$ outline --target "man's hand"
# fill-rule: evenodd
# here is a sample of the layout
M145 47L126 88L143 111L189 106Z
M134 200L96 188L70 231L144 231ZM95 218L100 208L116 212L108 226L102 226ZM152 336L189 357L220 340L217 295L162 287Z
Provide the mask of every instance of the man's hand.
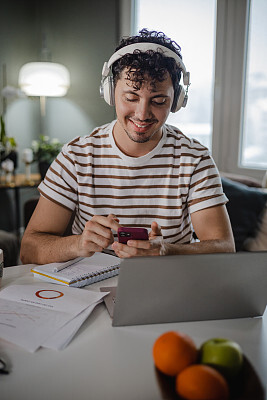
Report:
M115 252L118 257L123 258L127 258L139 256L156 256L160 255L161 243L162 239L161 230L160 226L154 221L151 225L151 231L149 234L149 240L129 240L126 245L118 242L113 242L112 248Z
M100 252L102 251L114 242L112 230L116 231L120 227L119 222L115 215L111 214L107 217L101 216L94 216L90 221L86 222L84 230L82 234L79 239L78 246L78 252L80 256L87 257L92 256L96 252Z
M81 234L75 234L68 236L63 236L72 215L72 211L63 207L56 203L47 199L42 195L40 198L22 239L20 256L23 263L45 264L55 262L64 262L80 256L86 257L90 257L97 251L101 251L109 246L114 240L112 231L116 233L120 225L118 220L115 215L111 214L107 216L95 216L85 224L85 228Z

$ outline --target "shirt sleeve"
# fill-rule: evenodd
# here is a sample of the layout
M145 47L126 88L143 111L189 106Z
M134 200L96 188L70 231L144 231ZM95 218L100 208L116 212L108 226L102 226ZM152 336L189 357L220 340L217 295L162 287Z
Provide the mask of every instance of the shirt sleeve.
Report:
M57 157L53 162L47 172L45 178L38 187L40 194L50 200L72 211L75 209L77 202L77 176L75 167L75 163L71 149L71 145L67 144L63 146L62 150Z
M218 170L213 159L207 150L202 156L196 165L194 172L191 178L188 199L188 207L190 214L203 209L215 206L227 204L228 200L223 192L221 180Z

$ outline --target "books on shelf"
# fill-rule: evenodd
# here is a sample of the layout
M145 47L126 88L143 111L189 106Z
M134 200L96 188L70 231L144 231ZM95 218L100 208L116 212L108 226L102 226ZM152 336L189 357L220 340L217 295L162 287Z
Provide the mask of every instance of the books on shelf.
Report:
M37 265L30 270L34 273L34 276L45 281L75 287L81 287L118 275L119 271L120 258L115 256L103 253L96 253L92 256L83 258L80 257L63 263L53 263L42 265Z

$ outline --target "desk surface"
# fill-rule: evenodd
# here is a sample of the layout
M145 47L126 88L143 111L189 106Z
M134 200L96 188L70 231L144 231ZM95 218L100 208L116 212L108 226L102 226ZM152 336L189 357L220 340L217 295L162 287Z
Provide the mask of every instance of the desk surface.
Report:
M70 400L104 400L108 399L121 400L152 400L161 399L160 391L156 381L152 357L152 347L155 340L160 334L169 330L177 330L182 331L190 335L198 346L206 340L212 337L226 337L237 341L265 384L267 380L267 314L262 318L256 318L229 320L162 324L112 328L110 318L103 303L98 305L66 349L60 352L46 349L40 349L34 354L0 339L0 353L12 367L12 372L8 375L0 375L0 394L1 400L55 400L59 399ZM5 268L2 287L12 284L32 283L34 279L29 266ZM116 277L87 287L91 290L98 290L102 286L111 286L116 284Z

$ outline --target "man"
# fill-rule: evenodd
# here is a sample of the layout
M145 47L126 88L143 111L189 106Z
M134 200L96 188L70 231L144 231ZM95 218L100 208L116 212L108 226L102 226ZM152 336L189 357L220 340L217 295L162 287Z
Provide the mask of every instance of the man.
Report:
M24 263L44 263L67 260L80 256L90 256L109 247L121 258L140 256L195 253L234 252L234 241L228 216L225 206L227 199L223 193L217 169L207 149L198 142L187 138L176 128L165 124L168 115L186 104L189 76L182 61L179 46L160 32L150 32L144 29L137 36L122 40L114 55L103 67L101 89L105 100L116 108L117 120L94 130L89 136L76 138L65 146L50 168L44 180L39 187L41 197L22 240L21 258ZM130 241L125 245L114 240L117 230L120 226L145 227L150 230L150 241ZM72 236L62 236L75 209L75 217ZM179 83L182 74L186 90ZM194 241L194 233L199 240Z

